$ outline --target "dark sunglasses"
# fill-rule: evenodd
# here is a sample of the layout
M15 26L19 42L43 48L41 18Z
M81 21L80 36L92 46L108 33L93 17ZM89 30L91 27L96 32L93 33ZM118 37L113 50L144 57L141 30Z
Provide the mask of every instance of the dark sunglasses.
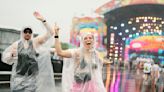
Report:
M32 34L32 30L29 28L25 28L23 32L26 34L28 34L26 33Z
M24 31L25 34L30 33L28 34L32 34L32 32L30 31Z

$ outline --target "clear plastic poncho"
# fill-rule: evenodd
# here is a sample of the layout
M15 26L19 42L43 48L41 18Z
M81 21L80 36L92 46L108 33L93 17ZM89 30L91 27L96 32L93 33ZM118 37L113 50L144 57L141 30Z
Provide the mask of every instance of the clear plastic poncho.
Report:
M67 58L64 60L62 76L62 91L65 92L106 92L105 89L103 82L102 75L102 70L103 64L101 60L99 58L98 54L94 48L90 50L89 54L87 54L85 49L82 45L81 48L76 49L72 49L68 50L72 53L72 58Z
M18 41L14 43L5 50L2 55L2 61L8 64L13 65L12 68L12 73L10 83L11 88L11 92L44 92L48 91L51 92L55 92L55 84L53 75L53 71L51 63L50 55L50 51L46 48L42 46L36 46L33 39L32 40L26 41L21 37L21 40ZM14 50L17 52L16 57L12 57L11 54ZM25 45L28 45L28 48L25 48ZM21 35L22 37L22 32ZM48 41L48 38L47 39Z

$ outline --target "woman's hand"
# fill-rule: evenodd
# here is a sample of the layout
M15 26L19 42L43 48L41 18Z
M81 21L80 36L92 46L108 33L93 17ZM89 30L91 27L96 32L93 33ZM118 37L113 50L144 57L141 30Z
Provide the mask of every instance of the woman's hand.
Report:
M45 21L44 17L38 12L36 11L32 14L36 17L35 18L43 22Z
M105 56L103 59L103 64L107 64L105 65L109 64L112 64L113 62L107 58Z
M54 28L55 36L58 36L59 32L59 28L60 29L55 22Z

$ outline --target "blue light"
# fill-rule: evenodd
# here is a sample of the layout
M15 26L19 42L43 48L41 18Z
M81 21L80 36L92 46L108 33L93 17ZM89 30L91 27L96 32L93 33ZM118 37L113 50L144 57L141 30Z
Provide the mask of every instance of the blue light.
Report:
M137 29L134 27L131 29L134 31Z
M125 37L121 39L123 40L127 39L125 38Z
M121 23L121 27L124 27L126 25L123 23Z
M129 37L132 37L132 34L130 34Z
M139 36L139 33L136 33L136 36Z
M121 36L122 34L120 31L119 35Z
M127 33L130 31L127 29L124 31Z
M114 27L114 30L117 30L117 27Z
M90 23L82 23L78 24L78 29L80 30L84 28L93 28L97 30L98 30L98 26L99 28L98 23L94 22Z

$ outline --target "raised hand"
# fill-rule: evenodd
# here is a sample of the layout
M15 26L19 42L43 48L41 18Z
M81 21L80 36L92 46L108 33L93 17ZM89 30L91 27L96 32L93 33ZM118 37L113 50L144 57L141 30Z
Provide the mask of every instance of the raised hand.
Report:
M41 21L43 22L45 19L44 18L39 12L35 11L33 14L35 17L36 18Z
M56 37L59 33L59 29L61 29L57 26L56 22L54 26L54 30Z

